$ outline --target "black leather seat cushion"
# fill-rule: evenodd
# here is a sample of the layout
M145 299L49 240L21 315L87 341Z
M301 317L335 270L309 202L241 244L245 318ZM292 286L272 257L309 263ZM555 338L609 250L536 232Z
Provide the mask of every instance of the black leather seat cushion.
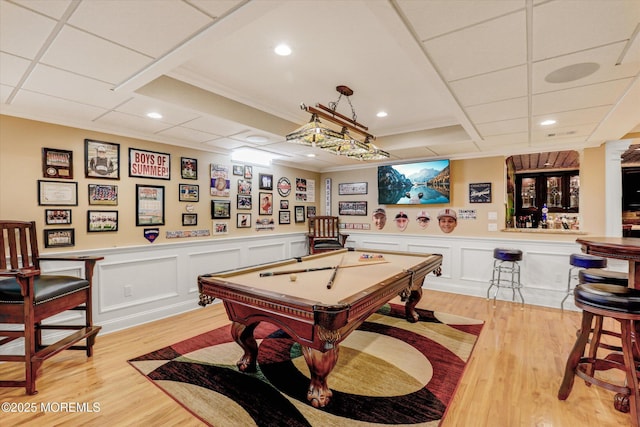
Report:
M606 283L614 285L628 286L628 273L615 271L605 270L597 268L593 269L584 269L579 271L579 283Z
M89 288L89 282L84 279L70 276L46 275L42 275L34 278L34 300L36 305L41 304L60 297ZM23 303L23 298L20 292L20 286L15 278L7 278L5 279L0 279L0 303L19 304Z
M584 268L607 268L607 262L606 258L601 257L588 254L581 254L572 254L570 257L570 265L577 267Z
M493 254L494 258L499 260L506 261L518 261L522 260L522 251L517 249L495 248Z
M342 248L342 246L339 241L331 239L322 239L320 240L314 240L313 246L317 249L334 248Z
M581 303L585 305L618 312L632 314L640 314L640 290L630 288L623 286L598 283L589 283L576 286L574 293L576 303Z

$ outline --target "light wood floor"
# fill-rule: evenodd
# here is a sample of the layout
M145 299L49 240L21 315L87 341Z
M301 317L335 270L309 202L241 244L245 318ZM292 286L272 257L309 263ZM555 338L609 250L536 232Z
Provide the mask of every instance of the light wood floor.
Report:
M579 323L579 313L532 306L520 309L519 305L498 301L497 307L485 299L425 290L420 307L485 320L485 325L442 427L588 426L617 427L630 425L629 415L617 412L612 405L613 393L593 386L588 388L583 381L576 379L574 390L567 401L558 401L556 395L564 370L566 358L573 344ZM0 389L0 403L13 402L25 405L35 404L38 409L35 413L0 413L0 426L34 425L43 426L140 426L199 426L200 422L131 367L127 360L228 323L222 304L217 304L181 315L114 333L98 336L94 358L87 360L83 352L63 352L45 363L37 384L39 392L36 396L26 396L23 389ZM99 404L99 412L87 413L60 412L46 413L40 411L40 403L63 404L70 402ZM18 371L8 364L0 365L0 377L16 376Z

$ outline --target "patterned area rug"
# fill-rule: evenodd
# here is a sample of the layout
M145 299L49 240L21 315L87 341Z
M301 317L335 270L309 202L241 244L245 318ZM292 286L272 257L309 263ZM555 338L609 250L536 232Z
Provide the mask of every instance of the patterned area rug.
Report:
M335 426L392 425L437 426L446 412L483 325L481 321L419 309L420 321L412 324L404 320L404 306L390 304L373 315L341 343L337 365L328 377L328 383L333 392L332 402L324 408L316 409L307 403L306 394L309 383L309 373L300 346L285 333L268 323L261 323L254 333L259 344L258 372L249 374L239 372L235 365L243 352L231 337L229 326L217 329L134 359L128 362L174 399L207 424L217 427L234 426Z

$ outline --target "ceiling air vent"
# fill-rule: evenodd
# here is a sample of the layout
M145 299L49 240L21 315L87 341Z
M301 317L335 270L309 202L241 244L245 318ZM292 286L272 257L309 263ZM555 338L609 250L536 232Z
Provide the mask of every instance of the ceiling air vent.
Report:
M545 135L550 138L554 137L567 136L571 135L576 134L576 131L566 131L568 132L565 132L549 133Z

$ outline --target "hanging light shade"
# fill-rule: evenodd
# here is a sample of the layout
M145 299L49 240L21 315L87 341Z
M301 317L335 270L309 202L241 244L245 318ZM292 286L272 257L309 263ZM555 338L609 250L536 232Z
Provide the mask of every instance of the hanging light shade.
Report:
M342 134L339 133L321 123L316 114L312 114L311 120L306 124L286 136L286 141L314 147L324 144L336 143L343 139Z
M368 128L357 121L357 116L349 98L354 92L344 84L336 87L340 95L337 101L329 104L330 108L317 103L315 108L300 104L302 109L312 114L310 122L285 136L287 141L312 147L320 148L333 154L345 156L360 160L382 160L390 157L389 153L374 146L369 142L376 137L368 132ZM343 95L351 107L352 119L337 112L336 109ZM320 122L319 117L321 117L329 122L342 128L340 132L336 131ZM352 137L349 130L356 132L364 137L364 141Z

